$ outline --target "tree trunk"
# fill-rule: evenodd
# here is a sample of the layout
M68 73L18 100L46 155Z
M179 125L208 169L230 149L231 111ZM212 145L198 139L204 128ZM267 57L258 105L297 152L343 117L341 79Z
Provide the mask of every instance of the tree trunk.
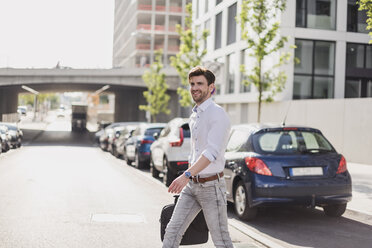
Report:
M261 109L262 97L262 93L263 89L261 77L262 64L262 60L260 58L258 62L259 66L259 87L258 91L259 89L258 105L257 122L260 123L261 115Z

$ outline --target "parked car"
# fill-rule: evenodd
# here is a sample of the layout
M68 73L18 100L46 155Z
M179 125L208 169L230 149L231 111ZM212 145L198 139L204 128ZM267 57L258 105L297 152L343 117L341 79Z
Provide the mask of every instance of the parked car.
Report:
M113 123L112 123L103 129L103 133L100 135L99 140L99 144L102 150L107 151L108 147L108 141L110 134L111 136L114 130L112 129L119 126L125 124L125 122L115 122Z
M188 119L180 118L175 118L169 122L165 128L161 131L159 135L155 135L156 140L150 147L151 152L150 169L153 177L158 178L161 172L163 175L163 181L168 187L174 179L188 168L188 157L190 154L190 129L188 123Z
M137 127L140 124L136 124L134 125L129 125L125 126L123 130L121 130L119 135L117 139L114 141L113 150L113 155L117 157L123 157L124 159L124 145L127 139L130 138L133 132Z
M119 137L121 132L125 129L126 125L122 126L120 126L113 128L113 132L112 135L109 136L108 141L108 146L107 150L112 154L115 156L115 154L114 154L116 151L115 142L118 138Z
M8 128L0 123L0 133L1 141L2 145L1 146L2 152L7 152L11 147L10 138L11 138L9 134Z
M352 184L351 177L347 169L345 157L338 153L318 129L295 126L284 127L279 125L250 124L233 126L225 154L226 162L224 171L227 185L227 200L233 202L237 216L241 219L246 220L253 219L256 215L258 207L265 206L275 206L284 204L309 206L313 207L318 206L323 207L325 214L331 216L341 216L345 211L347 204L352 198Z
M27 113L27 107L25 106L18 106L17 111L18 113L22 115L26 115Z
M100 146L102 150L107 151L108 151L109 145L109 139L113 136L115 131L114 129L120 126L132 125L137 123L139 122L114 122L106 127L104 130L103 134L100 136L99 141Z
M14 148L21 147L23 135L23 132L19 129L17 125L15 124L0 122L0 125L6 126L8 129L8 130L10 137L10 144L11 148Z
M166 126L166 123L142 123L134 130L131 137L125 142L124 149L124 158L129 166L135 160L135 166L140 169L147 168L149 167L150 159L150 146L155 140L153 136L156 133L160 133L162 129Z

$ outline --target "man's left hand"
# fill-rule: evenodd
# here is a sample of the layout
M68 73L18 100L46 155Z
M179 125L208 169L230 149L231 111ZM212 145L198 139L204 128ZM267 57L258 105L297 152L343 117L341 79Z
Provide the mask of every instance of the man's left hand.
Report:
M186 186L190 179L189 179L183 174L179 176L171 183L171 184L168 189L168 192L172 193L179 194L185 186Z

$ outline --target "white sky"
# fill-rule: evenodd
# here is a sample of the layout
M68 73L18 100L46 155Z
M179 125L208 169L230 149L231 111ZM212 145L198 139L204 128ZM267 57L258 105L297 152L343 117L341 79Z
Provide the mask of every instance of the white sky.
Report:
M114 0L0 0L0 68L4 67L23 68L54 68L59 60L61 65L76 68L111 68L112 64L112 57L114 14Z

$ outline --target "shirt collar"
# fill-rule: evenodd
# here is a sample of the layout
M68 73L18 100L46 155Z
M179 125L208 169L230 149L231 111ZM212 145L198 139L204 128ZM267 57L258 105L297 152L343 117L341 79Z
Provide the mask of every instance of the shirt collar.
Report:
M196 111L199 110L203 112L210 106L213 102L211 98L211 97L209 98L202 103L202 104L198 106L197 104L193 109L194 112L198 112Z

